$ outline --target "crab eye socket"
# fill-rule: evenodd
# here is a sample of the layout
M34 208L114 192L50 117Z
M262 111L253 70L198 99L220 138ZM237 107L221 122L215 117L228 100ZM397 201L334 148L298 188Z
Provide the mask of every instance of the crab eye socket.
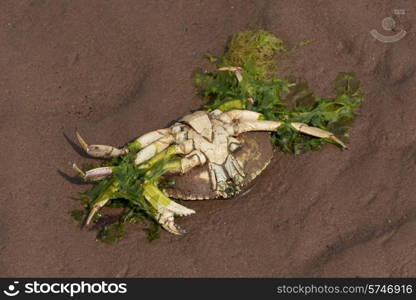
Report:
M176 125L172 127L172 132L173 134L177 134L183 131L183 126L184 128L183 124L177 123Z
M230 152L236 151L238 149L242 146L242 143L237 139L233 137L228 137L228 148Z
M241 144L237 143L230 143L229 146L229 150L230 152L234 152L235 151L241 147Z

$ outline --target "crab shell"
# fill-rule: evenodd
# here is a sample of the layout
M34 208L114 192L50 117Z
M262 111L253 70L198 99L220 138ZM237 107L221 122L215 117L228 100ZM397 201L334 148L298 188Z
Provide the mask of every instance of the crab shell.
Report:
M244 180L237 191L232 191L225 197L218 196L212 188L207 164L195 168L182 175L178 174L167 175L169 179L174 179L174 185L170 188L166 189L165 192L169 197L186 200L203 200L219 198L229 198L247 190L251 183L269 164L273 156L274 151L270 139L270 134L263 132L248 132L240 135L236 138L242 143L242 147L235 151L233 155L243 168L245 175Z
M165 189L164 194L154 182L146 181L142 184L144 197L156 211L155 218L163 228L172 233L179 234L183 232L174 222L174 216L187 216L196 212L173 201L169 197L187 200L226 198L230 198L244 191L249 185L269 164L273 155L273 149L268 132L275 132L284 122L280 121L263 120L260 113L247 110L233 110L225 112L218 110L208 111L197 111L185 116L170 127L148 133L138 138L133 143L140 148L133 163L143 169L150 168L166 157L176 156L180 159L166 169L172 171L171 178L176 179L173 187ZM77 133L78 140L85 151L92 156L104 158L122 156L130 151L127 146L121 149L106 145L88 145L82 137ZM302 133L317 137L330 139L345 148L344 144L332 133L303 123L291 122L292 128ZM84 172L74 165L74 169L82 175L85 180L99 180L112 176L113 167L100 167ZM116 181L101 195L99 201L95 202L88 216L86 223L88 225L97 211L106 205L111 199L109 195L118 189Z

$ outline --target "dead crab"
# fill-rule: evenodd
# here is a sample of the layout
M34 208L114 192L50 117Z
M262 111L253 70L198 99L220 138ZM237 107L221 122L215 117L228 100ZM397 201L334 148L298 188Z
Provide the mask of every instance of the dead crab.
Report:
M184 117L170 127L150 132L140 137L135 141L141 149L135 158L135 163L139 168L148 167L160 158L163 153L180 156L180 164L170 174L176 178L174 186L161 192L152 185L145 186L144 195L147 200L157 211L156 218L163 228L174 234L179 234L183 232L174 222L174 217L193 214L194 210L185 207L172 201L169 197L188 200L222 198L229 198L239 193L258 175L264 170L272 158L273 150L268 132L276 131L284 122L261 120L261 114L253 111L245 110L233 110L226 112L219 110L211 111L197 111ZM105 145L90 145L77 133L78 140L83 149L91 156L99 158L109 158L124 155L129 152L127 146L121 149ZM346 145L330 132L301 123L289 123L292 127L300 132L314 137L330 139L343 147ZM74 168L88 180L99 180L112 175L112 167L95 168L84 173L74 164ZM104 197L93 205L86 222L88 226L96 212L108 202L109 198Z

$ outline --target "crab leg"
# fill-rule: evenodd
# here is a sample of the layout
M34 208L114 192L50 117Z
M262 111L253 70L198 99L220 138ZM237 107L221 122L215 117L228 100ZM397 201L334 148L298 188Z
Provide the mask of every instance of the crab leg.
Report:
M347 146L332 133L328 131L316 127L312 127L304 123L300 123L294 122L295 123L290 123L291 126L300 132L316 137L323 138L327 138L332 140L343 147L343 148L347 148Z
M193 146L193 142L190 140L188 140L183 143L179 145L173 145L169 147L163 151L157 154L145 163L139 166L141 168L150 168L160 161L164 159L172 156L178 154L188 154L180 160L179 166L174 167L169 171L172 173L179 173L183 174L195 167L205 164L207 158L201 152L196 150L192 151L194 147Z
M248 121L254 121L259 120L259 118L263 115L260 113L248 110L230 110L230 111L223 113L231 118L232 121L237 120L241 122Z
M93 157L102 158L106 158L117 157L128 153L128 149L126 148L119 149L112 146L104 145L88 145L88 144L81 136L77 131L76 134L77 138L79 142L79 143L86 153Z
M179 235L186 232L174 223L174 216L187 216L196 212L195 211L179 204L173 201L163 194L163 192L153 183L148 182L143 185L143 193L146 199L156 211L156 218L162 227L171 233ZM94 203L86 220L86 226L90 225L91 222L96 213L110 201L113 193L117 190L117 184L113 183L100 195Z
M235 130L235 134L238 135L245 132L254 131L275 131L284 123L282 122L271 121L265 120L256 120L254 121L245 121L238 123Z
M74 163L72 166L74 171L83 179L85 180L85 175L86 175L84 171L81 169Z
M172 145L160 152L148 160L147 161L146 163L142 163L139 167L140 168L150 168L152 167L160 161L167 159L178 153L178 146L176 145Z
M227 184L227 180L228 178L226 173L223 167L214 163L209 163L208 166L209 171L210 175L212 189L221 196L222 196L227 199L227 195L226 190L228 185Z
M107 145L89 145L82 137L77 131L76 134L79 143L84 150L91 156L99 158L106 158L117 157L128 153L129 150L125 147L120 149ZM167 129L162 129L150 132L141 136L134 141L133 144L137 144L138 148L142 148L147 146L152 143L170 134L170 128L165 128Z
M230 153L227 158L225 163L224 166L228 174L238 186L240 184L243 182L245 176L244 171L242 167L236 159Z
M234 121L241 121L239 122L248 121L254 121L259 120L259 118L263 115L260 113L248 110L242 110L236 109L225 112L223 112L219 109L217 109L210 112L211 115L220 120L224 123L229 124L233 122Z
M114 182L102 193L99 196L94 203L85 223L87 227L90 224L94 216L102 207L106 205L108 201L112 199L112 194L117 190L118 186L116 182Z
M143 148L149 145L166 136L170 135L172 129L168 128L164 128L166 129L161 129L150 132L143 135L136 139L133 143L137 143L138 148Z
M186 141L178 145L172 145L157 154L148 160L145 164L141 164L138 168L150 168L156 164L158 162L162 160L170 157L177 154L187 154L191 152L194 148L193 142L190 140L186 140Z
M203 165L206 163L206 159L205 155L201 152L197 150L194 150L186 156L185 157L181 159L180 166L177 168L171 171L171 173L179 173L183 174L187 172L193 168L198 166Z
M250 131L274 131L278 129L284 122L271 121L261 120L255 121L244 121L237 124L236 133L237 134ZM345 144L340 140L332 133L328 131L315 127L310 126L304 123L295 122L289 123L293 128L302 133L312 136L320 138L325 138L330 139L338 144L344 148L347 148Z
M148 160L157 154L161 152L170 146L174 141L174 136L172 135L167 135L148 145L138 152L135 161L135 165L139 165Z
M143 194L147 200L156 211L156 219L165 230L174 234L179 235L186 232L174 223L174 216L186 216L195 213L195 211L179 204L175 202L170 199L153 183L148 182L143 185Z
M180 234L180 229L176 228L178 232L173 232L176 227L173 225L173 215L170 218L170 214L172 214L180 216L185 216L195 212L172 201L168 198L159 190L155 184L149 183L145 183L143 186L145 197L158 212L157 219L162 218L161 225L165 224L164 228L173 233ZM117 182L113 182L95 201L87 218L86 225L88 226L97 212L111 200L113 193L117 190L118 186ZM105 167L97 168L84 172L74 164L73 168L83 176L85 180L99 180L112 175L112 167ZM179 168L178 162L172 162L163 167L168 171Z
M216 70L221 71L229 71L234 72L235 75L239 83L240 82L243 80L242 73L243 69L240 67L221 67Z
M76 164L73 164L73 169L86 181L98 181L111 176L113 172L113 167L100 167L92 169L89 170L85 172L80 169Z

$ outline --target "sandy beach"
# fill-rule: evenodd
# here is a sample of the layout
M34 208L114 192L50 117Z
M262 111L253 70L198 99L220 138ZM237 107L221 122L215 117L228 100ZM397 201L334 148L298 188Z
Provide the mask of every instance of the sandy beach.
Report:
M415 29L416 3L410 0L380 1L305 1L232 1L63 1L1 1L0 6L0 120L1 161L0 186L0 276L7 277L294 277L416 276L416 184L416 88ZM222 54L233 33L250 29L266 29L292 45L311 39L316 42L281 57L278 73L282 76L303 76L318 96L334 96L331 83L339 72L355 72L362 83L365 100L351 131L349 150L345 151L328 144L320 151L295 156L278 153L249 193L232 200L192 201L184 203L198 213L176 221L189 232L179 237L162 232L160 239L149 243L140 225L130 225L128 236L117 244L109 245L95 241L96 232L83 229L69 216L68 211L80 208L80 203L71 198L89 187L73 179L72 163L94 161L81 154L74 145L76 128L91 142L121 146L134 137L164 126L204 104L192 86L192 71L207 64L204 53ZM398 41L389 44L376 39L369 33L373 29L390 36L404 30L408 33ZM382 19L392 16L396 22L395 32L386 32L382 27Z

